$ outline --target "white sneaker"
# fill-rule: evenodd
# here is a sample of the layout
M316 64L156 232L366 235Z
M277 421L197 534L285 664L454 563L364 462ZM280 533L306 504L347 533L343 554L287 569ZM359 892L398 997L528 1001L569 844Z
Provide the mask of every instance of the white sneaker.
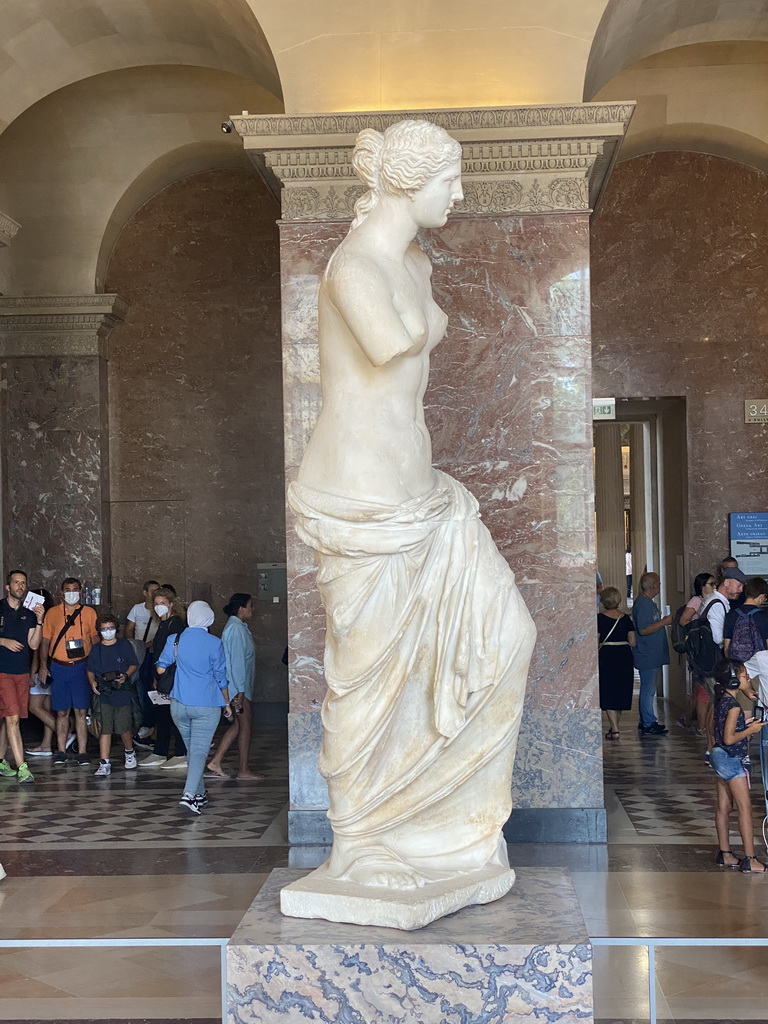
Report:
M188 767L187 757L174 757L166 760L160 767L164 769L182 769L186 770Z
M145 739L151 735L152 729L148 727L142 726L138 731L138 737L141 739Z
M136 755L135 750L125 751L125 769L128 770L137 769L137 759Z
M3 868L2 864L0 864L0 880L1 880L6 877L6 873L4 869Z
M111 775L111 763L108 761L101 760L97 769L94 775L96 776L105 777Z
M193 813L198 815L201 813L202 807L200 803L198 802L199 798L193 795L185 793L178 804Z
M138 762L138 766L143 767L162 767L166 762L167 758L162 755L154 754L149 754Z

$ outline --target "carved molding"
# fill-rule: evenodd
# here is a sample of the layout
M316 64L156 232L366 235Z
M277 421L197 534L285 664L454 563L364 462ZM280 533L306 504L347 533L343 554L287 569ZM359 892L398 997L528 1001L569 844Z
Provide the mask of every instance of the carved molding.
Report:
M593 125L622 124L626 131L635 106L634 102L615 102L472 109L362 112L302 115L234 115L230 119L240 136L255 135L262 136L355 135L368 126L381 131L400 120L407 118L427 119L453 133L476 130L501 129L527 129Z
M20 225L9 216L0 210L0 247L8 247L20 228Z
M415 111L284 116L264 115L231 118L252 158L281 186L282 217L289 221L348 220L363 189L350 164L354 137L366 126L381 130L405 117L424 117L448 129L461 144L465 199L454 211L456 215L500 215L514 213L589 212L598 199L635 105L631 103L618 103L444 111Z
M27 356L92 356L108 359L108 337L113 327L123 321L128 309L128 303L116 294L105 294L80 296L24 296L0 298L0 356L7 358Z

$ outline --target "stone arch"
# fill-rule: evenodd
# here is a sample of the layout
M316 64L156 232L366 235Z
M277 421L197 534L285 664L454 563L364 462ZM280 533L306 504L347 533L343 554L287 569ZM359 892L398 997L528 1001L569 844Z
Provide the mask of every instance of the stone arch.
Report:
M704 154L728 159L764 172L768 172L768 142L749 134L718 125L695 122L680 122L660 126L636 133L627 139L622 146L619 157L619 163L653 152L684 152Z
M118 232L133 211L162 187L196 171L246 165L240 138L222 133L219 125L230 114L246 108L255 112L281 112L282 104L273 94L241 76L199 67L164 65L117 70L74 83L30 107L0 135L0 207L22 225L11 251L8 291L15 294L88 294L102 287L104 266Z
M43 97L89 77L126 68L156 65L189 65L242 75L280 99L282 95L278 72L269 43L246 0L147 0L133 4L116 4L111 0L37 0L22 4L6 4L0 23L0 131Z
M95 278L95 292L102 292L110 259L122 231L133 215L154 196L170 184L206 171L229 169L241 169L249 165L244 151L226 144L226 139L192 143L165 153L148 166L134 179L118 200L105 228L96 263Z
M655 53L697 43L749 40L768 40L768 0L697 0L693 3L683 0L609 0L593 40L585 76L584 101L590 101L611 80L631 65Z

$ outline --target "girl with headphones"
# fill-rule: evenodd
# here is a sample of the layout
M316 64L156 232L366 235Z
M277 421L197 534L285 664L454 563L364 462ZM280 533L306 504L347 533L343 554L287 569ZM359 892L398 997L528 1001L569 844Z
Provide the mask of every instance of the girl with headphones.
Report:
M716 860L718 866L740 869L744 872L765 872L768 866L755 856L754 835L749 787L749 774L743 763L748 754L748 738L760 732L768 722L746 719L744 712L735 698L736 690L752 696L748 673L742 662L722 660L715 668L713 674L715 681L714 736L715 743L711 751L712 766L717 776L717 806L715 819L719 848ZM740 860L729 848L729 816L735 804L737 809L739 830L746 856Z

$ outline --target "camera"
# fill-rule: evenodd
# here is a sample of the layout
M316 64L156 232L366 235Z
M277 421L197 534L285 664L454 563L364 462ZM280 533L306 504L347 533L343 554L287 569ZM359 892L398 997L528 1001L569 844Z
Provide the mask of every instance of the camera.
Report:
M754 720L761 722L765 720L765 708L757 703L753 708L754 714Z
M66 652L68 659L75 660L83 658L85 654L84 642L82 638L66 639L65 646Z

